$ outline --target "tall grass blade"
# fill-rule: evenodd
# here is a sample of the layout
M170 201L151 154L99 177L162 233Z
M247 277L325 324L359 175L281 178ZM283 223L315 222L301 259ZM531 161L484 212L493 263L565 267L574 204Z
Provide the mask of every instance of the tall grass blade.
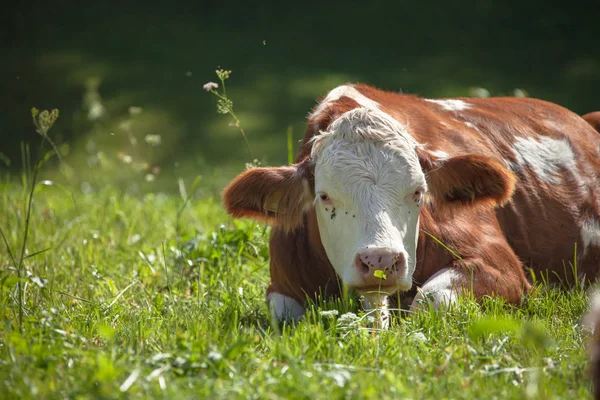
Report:
M288 164L292 164L294 160L293 141L293 127L290 125L287 130L287 146Z

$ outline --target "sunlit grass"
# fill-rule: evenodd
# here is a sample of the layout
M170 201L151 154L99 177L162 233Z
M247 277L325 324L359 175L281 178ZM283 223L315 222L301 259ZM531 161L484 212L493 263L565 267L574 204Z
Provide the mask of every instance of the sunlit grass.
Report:
M296 328L272 326L263 300L268 282L268 228L249 222L231 221L224 213L217 198L192 198L180 215L181 237L177 235L177 215L183 204L181 196L155 193L135 196L105 185L87 193L71 187L76 203L65 191L49 186L37 191L33 208L27 254L52 248L25 261L23 331L18 331L15 269L4 251L0 252L1 288L0 394L6 398L104 397L109 398L401 398L589 398L585 367L586 335L579 324L588 298L583 290L565 292L541 288L520 307L509 307L499 300L488 299L481 305L466 300L447 313L425 312L406 318L394 317L389 332L372 332L354 301L316 305ZM13 246L18 244L24 220L24 191L18 182L2 179L0 222Z
M5 239L0 254L0 377L0 397L15 398L477 398L589 398L585 351L587 337L579 322L589 300L583 288L563 292L538 285L521 307L508 306L500 299L485 298L480 304L462 297L458 305L443 313L430 310L392 319L389 331L377 329L377 313L363 313L355 295L339 300L308 302L306 317L296 326L280 325L270 319L265 303L265 291L269 284L268 247L269 229L252 222L231 220L223 211L217 194L235 166L209 168L202 159L195 161L204 176L188 164L163 174L152 151L172 144L152 127L163 127L153 111L146 117L144 107L131 107L118 127L100 124L96 133L101 138L83 149L75 147L75 154L56 169L48 168L39 184L32 186L31 162L26 153L22 176L4 176L0 181L0 224ZM292 124L278 146L291 162L296 144ZM9 249L24 249L22 257L9 256ZM243 125L228 108L236 130ZM101 100L92 92L90 102Z

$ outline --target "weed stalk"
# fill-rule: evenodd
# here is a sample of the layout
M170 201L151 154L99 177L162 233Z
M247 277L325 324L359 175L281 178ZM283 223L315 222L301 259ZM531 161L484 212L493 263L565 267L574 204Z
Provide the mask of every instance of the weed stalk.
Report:
M56 147L47 135L49 130L59 116L59 112L57 108L50 112L46 110L40 112L36 108L32 108L32 119L37 131L42 137L39 147L38 156L31 174L30 186L28 194L25 223L21 248L18 260L15 260L14 256L4 232L0 229L3 240L7 248L12 261L16 267L18 280L17 281L17 300L19 309L18 316L19 329L22 331L23 327L23 290L22 283L25 254L29 232L33 199L39 169L43 164L52 155L43 154L42 150L46 141L50 143L60 160L60 156ZM27 164L23 166L27 170ZM26 177L25 182L28 182Z

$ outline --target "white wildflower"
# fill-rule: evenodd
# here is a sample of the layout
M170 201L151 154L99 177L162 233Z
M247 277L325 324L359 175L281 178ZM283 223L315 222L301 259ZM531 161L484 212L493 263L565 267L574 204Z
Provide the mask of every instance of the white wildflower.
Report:
M209 82L203 85L203 89L208 92L213 91L211 90L216 90L219 86L217 83L213 82Z
M332 319L339 314L338 310L334 310L336 309L332 310L320 311L319 314L321 316L328 319Z

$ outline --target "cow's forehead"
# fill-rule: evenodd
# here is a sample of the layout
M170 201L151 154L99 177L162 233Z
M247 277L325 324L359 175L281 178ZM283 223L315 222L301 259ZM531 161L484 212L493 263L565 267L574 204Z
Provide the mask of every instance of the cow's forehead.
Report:
M375 188L382 194L386 193L391 196L400 195L409 186L426 186L424 174L419 164L416 152L417 142L413 139L405 125L377 109L357 108L343 114L314 140L312 156L316 164L316 183L328 186L328 190L352 191L352 196L367 197L367 193Z
M325 149L322 161L317 163L315 167L315 190L324 192L345 206L349 206L353 204L367 212L377 205L392 205L402 201L408 193L412 193L417 187L427 188L424 174L419 164L411 165L404 156L388 146L375 143L365 142L351 144L347 142L338 141L331 144Z
M409 132L408 124L403 124L384 112L376 108L369 108L359 107L344 113L329 125L328 129L315 136L312 141L312 157L316 162L320 161L324 153L324 148L341 143L353 144L366 143L386 146L404 156L409 164L418 163L415 149L419 145Z
M368 141L352 142L342 139L330 140L323 148L315 166L316 176L339 180L339 184L346 185L363 180L369 181L375 184L383 184L389 181L398 181L398 177L404 177L408 184L412 184L416 180L423 180L415 183L424 184L424 175L415 155L415 151L402 149L386 143L380 143Z

